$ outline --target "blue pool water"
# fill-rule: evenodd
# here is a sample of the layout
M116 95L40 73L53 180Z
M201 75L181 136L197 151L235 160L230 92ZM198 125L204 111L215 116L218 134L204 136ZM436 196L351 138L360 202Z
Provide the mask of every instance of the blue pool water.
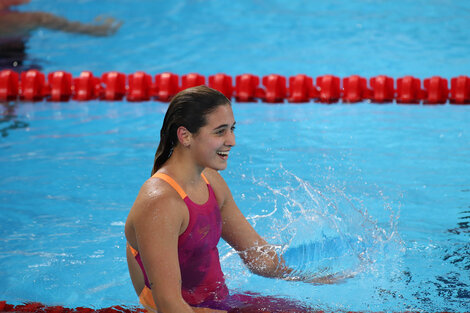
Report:
M230 289L298 299L315 308L327 310L421 311L468 311L470 299L470 246L469 242L470 196L470 107L449 105L435 106L379 105L370 103L325 105L313 103L304 104L233 103L237 126L237 145L223 174L244 214L261 234L276 245L299 275L343 271L357 275L340 285L322 286L262 278L249 273L226 243L220 242L222 265ZM258 75L276 73L288 76L303 73L315 76L330 73L340 76L386 74L394 77L409 74L422 78L438 75L448 78L470 73L470 43L467 37L469 5L466 1L333 1L320 3L276 1L203 1L186 2L132 1L52 1L34 1L22 10L40 9L84 21L92 20L95 14L107 13L125 22L117 36L97 39L43 30L34 32L29 42L30 60L43 65L43 71L66 70L78 75L84 69L99 75L108 70L186 73L195 71L205 75L221 72L234 75L246 72ZM0 135L0 299L13 303L37 301L52 305L103 307L117 304L138 305L127 271L123 227L128 212L143 181L149 176L166 103L152 102L133 103L92 101L84 103L14 103L1 106Z

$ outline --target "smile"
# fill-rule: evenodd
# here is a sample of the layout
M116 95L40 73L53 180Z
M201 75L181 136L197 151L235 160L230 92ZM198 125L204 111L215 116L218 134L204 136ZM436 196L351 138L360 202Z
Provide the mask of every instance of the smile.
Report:
M229 155L229 151L218 151L217 154L224 159L227 159Z

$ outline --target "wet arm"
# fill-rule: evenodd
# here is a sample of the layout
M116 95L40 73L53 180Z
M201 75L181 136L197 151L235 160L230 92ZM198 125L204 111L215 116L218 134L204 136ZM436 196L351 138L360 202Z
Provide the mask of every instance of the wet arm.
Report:
M285 278L293 271L286 266L282 258L277 253L275 247L266 242L254 229L246 219L236 204L230 191L226 183L219 173L207 170L205 173L210 180L212 186L216 187L217 191L218 199L221 210L222 226L222 238L237 251L249 270L255 274L267 277Z
M301 273L296 273L293 269L288 267L282 257L276 252L276 247L266 242L253 228L248 222L236 205L232 197L229 197L222 210L223 222L223 229L222 236L238 253L251 272L265 277L278 278L290 281L300 281L317 285L341 283L347 279L354 277L355 273L338 273L334 274L306 276Z
M118 30L122 23L118 22L112 18L97 18L95 22L87 24L75 21L70 21L65 18L46 12L10 12L2 17L3 20L0 24L0 30L3 29L3 33L8 33L11 35L24 35L31 31L40 28L44 28L72 33L85 34L95 36L106 36L114 34Z
M54 15L49 13L41 12L36 12L39 23L39 26L55 30L58 30L66 32L84 34L96 36L106 36L114 34L118 30L122 23L117 21L113 18L102 18L100 17L96 18L94 23L83 23L75 21L70 21L62 17Z
M286 266L284 260L278 255L274 246L268 243L256 232L243 215L235 203L231 195L226 199L222 209L223 225L222 237L226 241L237 251L247 267L254 273L265 277L280 278L285 278L293 271Z

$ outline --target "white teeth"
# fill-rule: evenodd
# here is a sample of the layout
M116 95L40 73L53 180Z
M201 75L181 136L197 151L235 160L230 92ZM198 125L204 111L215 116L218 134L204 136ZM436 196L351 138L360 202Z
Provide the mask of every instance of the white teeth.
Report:
M229 154L229 152L217 152L218 154L224 156L228 156Z

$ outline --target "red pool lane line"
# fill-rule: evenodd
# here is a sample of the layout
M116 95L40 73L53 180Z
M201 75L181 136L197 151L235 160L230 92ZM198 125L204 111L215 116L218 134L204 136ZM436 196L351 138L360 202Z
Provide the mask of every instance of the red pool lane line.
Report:
M68 72L58 71L45 74L37 70L30 70L19 74L11 70L1 70L0 75L0 102L19 101L44 101L63 102L72 99L78 101L100 100L107 101L119 101L126 99L131 102L149 101L153 100L167 102L180 91L194 86L205 85L220 91L229 99L233 98L239 102L255 102L259 100L268 103L306 103L311 101L329 104L338 102L349 103L368 101L375 103L423 104L434 105L449 103L454 105L463 104L470 105L470 77L463 75L449 79L437 76L421 79L411 76L406 76L395 79L385 75L374 76L369 79L356 75L342 78L332 75L317 76L315 80L310 76L303 74L287 77L276 74L271 74L261 77L251 74L236 75L234 79L223 72L206 77L197 73L190 73L180 76L174 73L161 73L154 76L140 71L128 75L114 71L104 73L99 77L95 77L90 71L85 71L75 78Z
M147 310L137 307L129 308L125 306L114 306L95 310L90 308L82 307L70 308L66 308L62 306L46 306L37 302L31 302L19 305L12 305L5 302L7 301L0 301L0 312L8 312L37 313L147 313ZM299 309L282 311L276 310L271 312L269 309L258 309L254 308L240 309L236 308L228 311L228 313L302 313L325 313L325 311L319 310L305 310L299 311ZM342 313L361 313L362 311L338 311ZM453 313L449 311L434 312L437 313ZM406 313L414 313L414 311L406 311ZM366 312L371 313L370 311L363 311Z
M95 310L90 308L82 307L70 308L66 308L62 306L46 306L40 303L36 302L32 302L19 305L12 305L5 302L7 301L0 301L0 312L7 312L42 313L108 313L145 313L146 311L141 308L129 308L122 306L114 306Z
M121 306L114 306L95 310L93 309L83 307L71 308L67 308L60 306L45 306L40 303L33 302L15 306L8 304L4 301L0 301L0 312L8 312L37 313L147 313L147 311L141 308L128 308ZM236 308L228 311L228 313L270 313L270 309L244 308L242 309ZM282 313L324 313L324 311L315 310L303 311L295 310L289 309L291 310L282 311L276 310L271 312Z

